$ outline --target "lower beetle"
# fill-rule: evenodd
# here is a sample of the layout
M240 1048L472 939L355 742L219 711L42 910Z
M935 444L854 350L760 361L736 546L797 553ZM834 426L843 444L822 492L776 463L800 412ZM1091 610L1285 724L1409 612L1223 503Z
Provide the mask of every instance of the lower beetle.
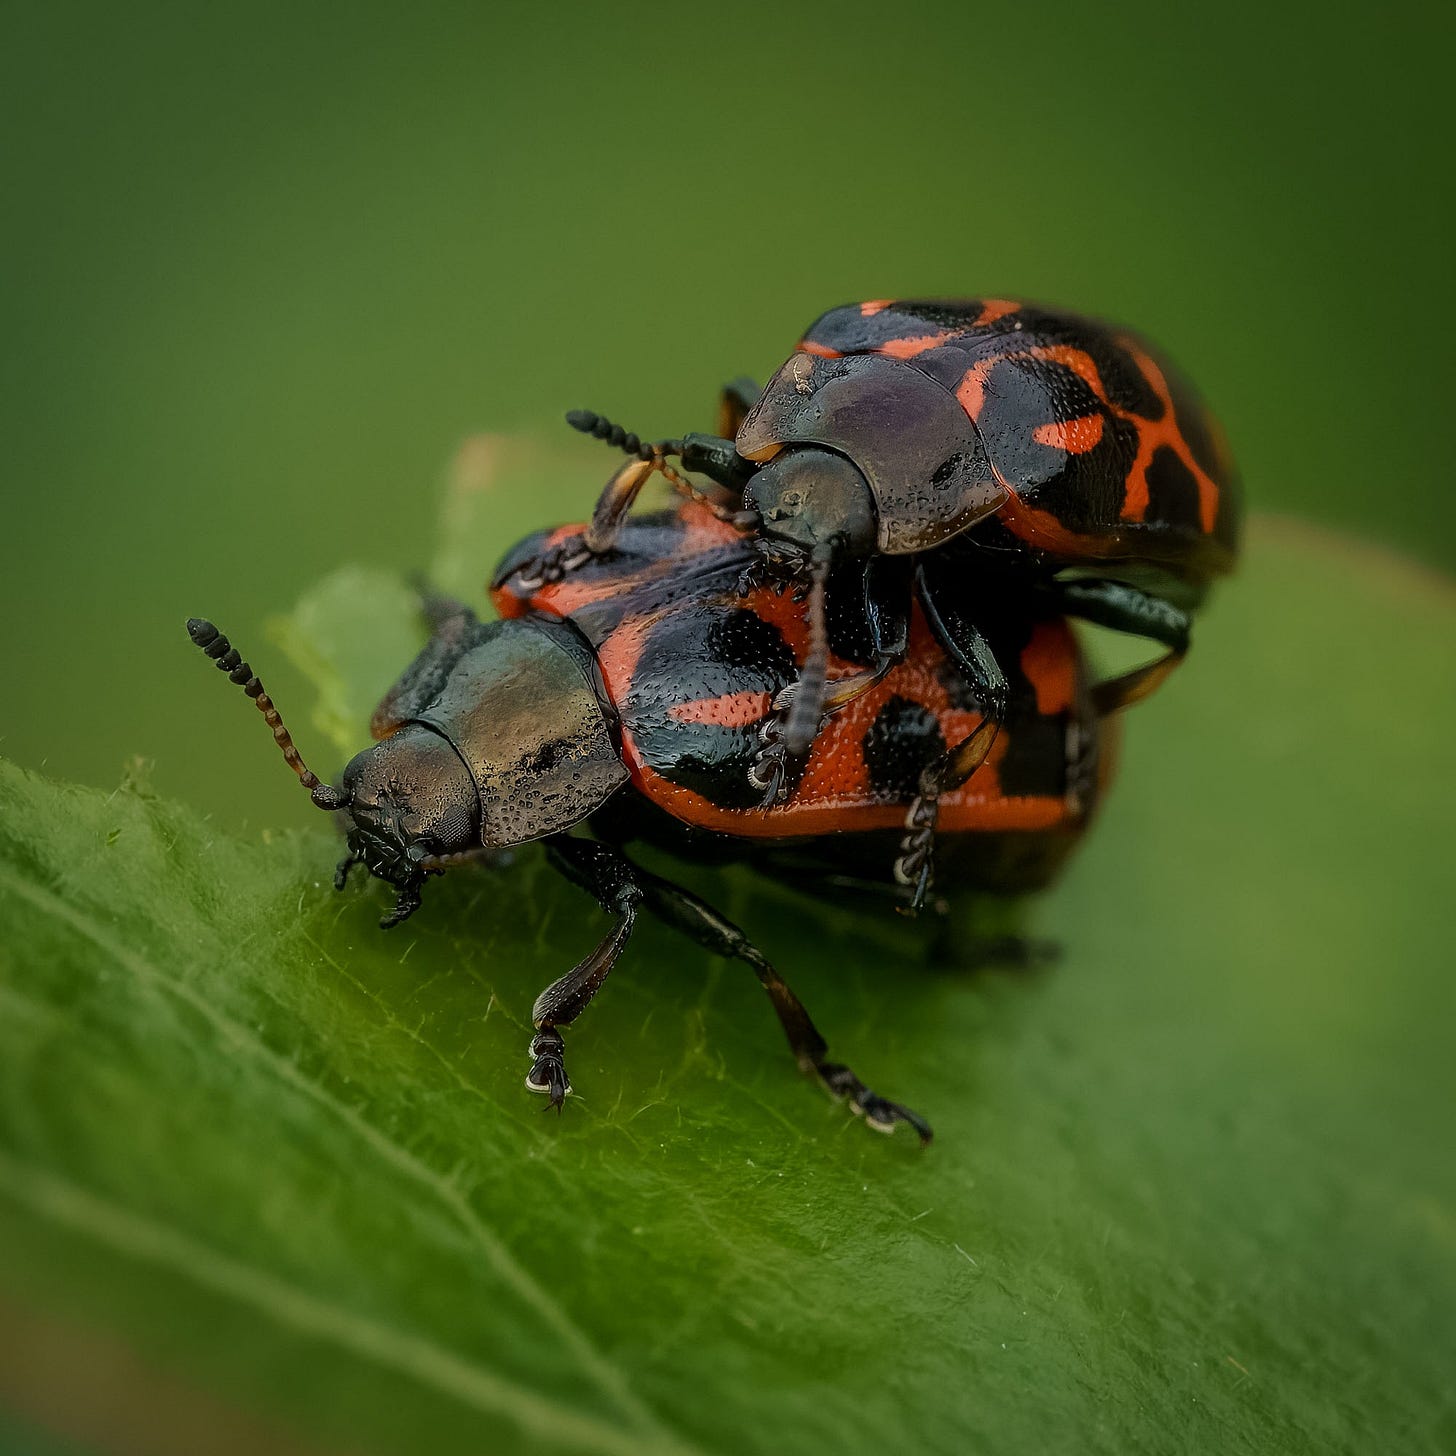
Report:
M335 880L341 890L355 863L395 888L396 904L380 925L388 930L416 911L427 877L502 849L541 839L555 868L593 895L614 920L600 944L535 1000L527 1087L559 1108L569 1092L562 1033L595 997L624 948L642 908L715 953L747 962L765 987L798 1063L881 1132L906 1122L928 1143L932 1130L920 1115L872 1091L847 1066L828 1060L828 1046L795 993L739 928L695 895L633 863L624 846L651 842L697 860L740 860L807 893L909 904L913 895L885 872L928 766L944 761L948 745L973 744L947 779L933 832L944 891L1018 893L1046 885L1084 830L1106 780L1105 719L1128 699L1127 677L1096 685L1065 619L978 580L957 608L978 615L1009 680L1000 721L985 716L972 685L916 608L903 658L886 672L863 673L865 627L852 571L828 579L822 631L830 645L826 718L806 759L792 766L783 798L765 806L745 774L777 720L775 705L801 672L816 633L801 607L765 586L740 595L739 580L754 551L739 531L696 502L622 524L615 550L548 584L523 574L544 549L581 533L578 525L527 539L510 552L495 575L494 600L503 620L482 623L463 603L427 594L430 639L377 708L370 727L378 742L349 761L336 788L309 771L255 673L212 623L190 620L191 639L253 699L316 806L339 815L348 846Z

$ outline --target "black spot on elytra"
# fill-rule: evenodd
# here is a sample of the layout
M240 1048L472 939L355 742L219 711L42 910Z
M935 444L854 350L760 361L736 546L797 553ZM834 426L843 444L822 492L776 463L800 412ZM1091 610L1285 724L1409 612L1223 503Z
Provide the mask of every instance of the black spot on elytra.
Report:
M644 642L632 680L621 704L624 722L645 762L659 775L729 809L755 806L762 795L748 782L748 772L759 749L758 724L732 725L684 721L672 712L675 707L736 693L761 692L771 699L798 673L793 655L776 626L746 609L723 602L708 602L672 611L656 624Z
M862 739L862 750L873 790L878 795L908 801L918 793L920 774L929 763L944 752L946 745L935 716L922 705L897 695L887 701Z
M894 303L891 310L902 316L907 316L928 326L927 332L938 330L968 330L976 327L976 320L984 310L984 300L907 300Z
M745 608L714 613L706 639L706 651L717 661L728 667L757 674L766 671L787 676L795 670L791 651L777 627Z
M1007 747L997 769L1002 791L1009 796L1038 796L1061 797L1067 788L1067 744L1068 722L1065 714L1051 716L1027 716L1010 725L1006 733Z
M1157 449L1146 469L1149 497L1145 521L1200 530L1200 497L1196 478L1173 449L1166 444Z
M647 634L626 698L628 708L643 710L742 692L765 691L775 695L798 673L793 654L778 628L745 608L722 601L688 605L666 613Z

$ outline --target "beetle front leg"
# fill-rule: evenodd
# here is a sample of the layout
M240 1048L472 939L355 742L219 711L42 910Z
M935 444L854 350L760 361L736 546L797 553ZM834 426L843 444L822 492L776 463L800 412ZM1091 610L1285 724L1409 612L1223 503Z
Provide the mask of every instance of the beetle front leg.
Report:
M910 616L907 585L897 565L880 557L856 565L857 596L852 609L863 617L855 633L871 650L873 666L848 677L829 680L826 674L830 647L825 590L827 562L811 563L809 602L810 650L799 676L775 697L772 714L760 728L760 746L748 773L750 785L763 793L762 803L767 808L789 796L791 766L806 759L825 720L877 685L907 653Z
M562 837L547 842L551 862L574 882L587 889L616 921L592 953L538 996L531 1012L535 1033L528 1050L534 1061L525 1081L528 1090L545 1095L558 1110L572 1089L564 1064L564 1042L559 1028L572 1024L598 992L629 940L643 894L634 868L620 853L601 843Z
M633 459L617 471L604 488L584 533L559 542L533 561L519 568L515 585L520 590L529 592L558 581L590 560L611 550L622 525L646 482L658 467L654 460Z

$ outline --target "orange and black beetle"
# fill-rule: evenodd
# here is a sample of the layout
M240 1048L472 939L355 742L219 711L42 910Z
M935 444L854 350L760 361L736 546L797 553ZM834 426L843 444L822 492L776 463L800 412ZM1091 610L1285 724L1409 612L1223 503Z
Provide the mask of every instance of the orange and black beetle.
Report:
M816 649L813 617L765 584L739 588L754 542L697 503L621 523L611 555L596 554L561 579L539 584L526 572L545 552L581 535L575 526L522 542L498 568L492 594L504 620L483 623L455 600L426 598L433 635L373 716L376 743L349 762L336 789L307 770L258 678L211 623L189 621L190 636L255 702L317 806L338 814L349 845L336 884L359 862L398 892L386 929L415 911L427 876L527 841L543 840L552 863L596 897L615 922L598 947L536 999L528 1087L560 1106L568 1091L562 1033L603 985L643 906L712 951L747 962L763 983L799 1063L883 1132L907 1121L927 1141L931 1130L917 1114L872 1092L846 1066L828 1061L826 1043L792 990L738 928L692 894L636 866L623 847L655 842L694 859L739 860L808 892L907 905L913 894L884 873L907 813L930 769L969 741L979 768L943 792L935 833L942 893L929 903L943 915L949 894L1029 891L1047 883L1084 831L1108 775L1107 717L1131 698L1139 674L1096 684L1063 614L1014 576L993 584L980 577L938 594L940 610L976 618L1006 680L997 718L988 717L974 684L919 606L911 606L895 664L866 674L876 649L853 562L829 572L823 597L830 717L771 805L747 781L783 695Z
M871 645L867 671L884 671L904 656L912 596L989 718L1000 719L1007 689L1004 669L982 626L999 611L986 588L1041 595L1050 610L1151 639L1167 649L1131 691L1152 692L1187 652L1191 620L1212 579L1232 567L1238 544L1241 492L1221 432L1192 387L1137 335L1069 313L1004 300L868 301L822 314L761 394L739 383L725 392L718 436L692 435L648 445L589 411L569 416L573 424L640 457L613 477L587 530L546 550L528 574L545 585L613 548L620 522L651 471L660 469L683 491L703 495L665 461L670 456L714 481L722 495L709 501L724 520L752 536L758 554L745 575L745 587L764 581L814 599L831 567L854 561ZM812 651L748 771L749 784L771 802L781 797L826 714L825 654ZM897 877L923 886L938 800L974 763L969 749L927 780L909 809ZM990 612L962 610L967 583Z

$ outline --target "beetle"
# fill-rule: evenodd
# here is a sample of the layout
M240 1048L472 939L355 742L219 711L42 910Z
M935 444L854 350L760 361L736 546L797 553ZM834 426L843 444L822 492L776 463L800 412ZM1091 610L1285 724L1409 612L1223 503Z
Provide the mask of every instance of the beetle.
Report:
M740 595L739 580L754 554L751 540L696 502L624 522L614 551L551 583L533 585L522 568L582 528L570 527L524 540L499 565L492 594L501 619L482 623L464 603L430 593L423 600L431 636L372 715L373 745L352 758L335 787L310 772L254 670L211 622L189 620L190 637L254 702L316 806L337 815L348 845L334 881L341 890L356 863L395 889L395 905L380 923L390 929L418 910L428 877L530 841L543 841L551 864L594 896L614 921L598 945L535 1000L527 1086L559 1109L570 1090L562 1032L596 996L645 908L714 953L747 962L764 986L798 1063L882 1132L906 1122L927 1142L932 1130L919 1114L870 1090L847 1066L829 1060L827 1045L797 995L738 927L695 895L634 863L628 846L654 844L696 861L739 861L812 895L906 905L909 893L884 873L887 854L926 770L952 743L973 742L974 769L944 793L936 836L948 893L1020 894L1046 885L1083 834L1109 776L1108 718L1127 701L1127 677L1095 684L1072 629L1040 599L996 596L983 628L1007 670L1008 691L998 733L957 661L916 607L901 660L842 704L774 804L765 805L745 777L781 693L803 668L814 632L802 608L764 584ZM851 574L835 574L825 595L831 671L852 677L866 644ZM961 608L981 610L974 583Z
M590 525L575 538L554 543L531 570L546 582L613 548L620 522L654 469L687 494L697 491L666 459L715 481L719 517L753 536L758 554L746 574L745 589L763 579L813 597L835 564L858 563L871 671L883 671L905 654L909 600L916 597L945 650L957 658L989 716L1004 712L1006 677L976 618L958 610L960 582L969 575L1003 582L1017 571L1060 612L1157 642L1165 653L1148 665L1136 691L1146 696L1166 678L1188 650L1192 616L1215 578L1231 569L1237 554L1242 505L1238 478L1221 430L1191 385L1153 347L1132 333L1068 312L1003 299L867 301L823 313L761 393L744 381L725 389L717 436L693 435L648 445L592 412L574 412L570 422L638 457L609 481ZM769 801L785 793L787 764L805 753L825 714L824 652L818 651L779 706L780 719L747 772ZM909 811L897 874L906 883L922 878L943 772L930 775Z

